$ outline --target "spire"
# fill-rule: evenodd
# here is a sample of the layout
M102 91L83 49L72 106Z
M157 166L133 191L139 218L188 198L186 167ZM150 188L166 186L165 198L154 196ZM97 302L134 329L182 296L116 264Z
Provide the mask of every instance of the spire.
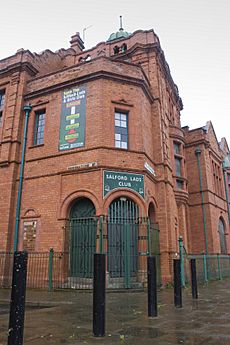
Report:
M122 16L120 14L120 27L119 31L123 31L124 29L123 30L122 20Z

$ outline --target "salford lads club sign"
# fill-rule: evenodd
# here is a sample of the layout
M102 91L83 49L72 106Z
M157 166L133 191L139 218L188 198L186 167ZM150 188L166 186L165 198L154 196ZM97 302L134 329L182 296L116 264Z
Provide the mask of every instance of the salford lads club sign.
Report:
M127 188L135 191L141 195L144 199L144 175L140 174L136 174L121 172L108 171L104 171L103 174L103 197L104 197L111 191L115 189Z

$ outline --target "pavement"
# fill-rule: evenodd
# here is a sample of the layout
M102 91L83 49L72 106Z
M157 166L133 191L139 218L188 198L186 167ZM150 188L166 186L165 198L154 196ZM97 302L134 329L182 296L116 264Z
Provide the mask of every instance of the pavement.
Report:
M96 344L104 345L174 345L179 344L190 345L230 345L230 279L218 281L209 282L207 286L199 286L199 300L192 300L191 291L189 287L183 290L183 308L175 308L173 302L173 288L165 289L158 292L158 317L148 318L147 313L147 291L106 292L106 332L104 337L94 337L92 333L92 311L93 299L92 292L74 290L50 292L35 290L28 290L26 294L26 306L24 336L24 345L64 345L81 345L85 344L92 345ZM0 345L7 344L7 337L9 313L10 290L0 289Z

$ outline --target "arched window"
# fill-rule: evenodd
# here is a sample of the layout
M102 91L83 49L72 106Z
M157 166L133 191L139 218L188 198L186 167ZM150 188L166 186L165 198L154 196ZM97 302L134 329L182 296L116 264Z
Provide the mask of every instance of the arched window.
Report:
M226 240L225 237L225 226L223 220L220 218L219 220L218 229L220 241L220 246L221 254L227 254Z

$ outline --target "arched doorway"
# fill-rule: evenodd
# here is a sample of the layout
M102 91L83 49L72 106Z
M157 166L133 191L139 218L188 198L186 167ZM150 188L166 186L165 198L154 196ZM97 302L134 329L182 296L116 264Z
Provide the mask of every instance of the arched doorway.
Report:
M131 287L131 277L136 276L138 268L138 244L139 214L139 210L137 204L129 198L121 197L116 199L110 204L108 214L108 270L110 278L121 278L125 283L125 287Z
M225 227L224 222L221 217L219 220L218 229L220 241L220 246L221 254L227 254L226 240L225 237Z
M96 250L96 237L97 221L95 215L96 213L94 205L89 199L85 198L80 198L75 201L71 208L70 213L70 273L71 277L75 277L92 278L93 274L93 255Z

